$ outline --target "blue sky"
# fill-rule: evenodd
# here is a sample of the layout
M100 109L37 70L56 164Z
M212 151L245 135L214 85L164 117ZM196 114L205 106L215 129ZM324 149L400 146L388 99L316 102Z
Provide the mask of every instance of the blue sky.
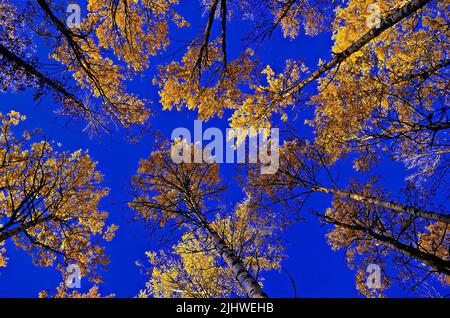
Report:
M102 203L102 209L109 211L109 222L120 226L115 239L107 245L107 251L110 255L109 271L104 273L105 284L100 285L100 292L106 295L112 293L119 297L133 297L144 287L146 279L135 264L136 260L145 260L144 252L157 247L141 225L130 221L133 213L125 204L130 198L127 192L132 174L136 171L139 159L147 157L153 149L152 135L147 135L137 144L130 144L125 141L124 132L119 130L112 136L99 136L92 138L82 131L83 126L76 122L71 122L66 126L66 118L57 118L53 111L59 107L48 97L38 105L33 101L31 92L17 94L9 93L0 95L1 112L5 113L13 109L25 114L28 118L20 129L41 127L48 138L62 143L62 148L66 150L88 149L93 159L98 162L98 168L105 175L104 186L110 188L110 194ZM324 236L326 229L308 215L311 208L321 212L329 206L330 197L318 195L311 198L303 211L308 220L293 225L286 234L288 259L282 265L294 278L300 297L358 297L354 281L354 272L347 267L343 251L333 252L327 244ZM199 1L183 1L179 7L180 11L192 25L189 29L177 30L171 34L173 43L162 57L153 58L149 70L129 84L129 89L152 101L156 115L150 119L151 124L169 138L172 130L178 127L185 127L192 130L196 114L192 112L162 111L158 99L157 88L151 84L157 64L169 62L168 55L180 47L178 40L190 40L203 29L206 17L199 19L201 12ZM34 297L43 289L54 291L61 281L61 274L56 269L35 267L31 261L31 257L8 242L6 256L10 258L7 268L0 269L0 297ZM331 34L324 33L316 37L301 36L294 41L283 39L278 28L270 40L256 49L257 54L264 63L269 63L277 70L283 68L286 58L304 58L306 65L314 70L319 58L326 60L330 58ZM265 288L271 297L293 297L292 286L288 276L284 273L274 272L266 275ZM229 38L228 45L231 57L247 46L242 38L246 29L245 23L237 23L233 20L228 26ZM383 183L394 191L400 187L404 178L403 169L397 164L387 161L382 166L385 178ZM243 199L239 189L233 188L226 197L227 203L233 204ZM227 121L225 116L204 124L204 128L211 127L227 128ZM38 42L37 54L42 61L46 61L49 48L42 42ZM340 179L344 182L352 176L352 172L345 164L339 170ZM224 165L221 172L224 179L231 179L234 172L233 165ZM399 286L395 284L387 293L391 296L406 296ZM311 135L310 129L303 125L303 120L298 120L296 126L300 134ZM82 280L82 292L91 287L90 283Z

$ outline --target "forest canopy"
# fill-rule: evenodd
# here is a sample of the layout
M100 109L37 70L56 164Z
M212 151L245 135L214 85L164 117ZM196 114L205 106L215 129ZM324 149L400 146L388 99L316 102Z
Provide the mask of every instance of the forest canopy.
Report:
M450 273L449 184L450 160L449 117L450 1L433 0L204 0L198 1L164 0L63 1L55 0L18 1L0 0L0 205L0 291L8 290L3 280L28 260L35 267L51 267L61 272L51 285L40 279L41 286L25 291L35 297L84 298L113 296L218 298L223 297L265 298L282 293L282 297L308 296L308 279L314 280L299 263L332 264L338 273L352 272L352 296L380 297L404 295L444 297L449 295ZM246 149L239 165L215 162L222 140L206 145L171 137L177 127L192 127L197 119L235 142L234 151L258 134L268 137L275 128L280 134L265 141L266 155L256 156ZM90 282L80 291L67 285L68 266L77 266L81 278ZM125 269L141 281L135 290L114 281ZM261 174L261 168L276 151L277 170ZM334 296L318 281L313 283L320 296ZM173 161L174 147L187 155L181 163ZM226 128L251 132L247 135L227 135ZM331 261L336 252L345 261Z

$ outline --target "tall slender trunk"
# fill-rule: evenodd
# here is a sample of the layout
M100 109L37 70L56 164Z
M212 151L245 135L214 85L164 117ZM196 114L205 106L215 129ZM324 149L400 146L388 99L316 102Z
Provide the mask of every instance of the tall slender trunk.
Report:
M54 218L54 216L46 216L48 217L38 218L37 219L27 222L28 223L23 223L17 227L8 231L4 232L0 234L0 243L10 238L19 234L19 233L31 228L42 223L50 220Z
M203 227L208 233L211 236L214 246L217 250L225 262L230 268L234 276L239 283L242 288L247 294L248 298L268 298L268 296L263 290L259 284L248 271L245 267L241 259L238 257L236 255L226 243L219 235L210 225L202 214L197 214Z
M77 104L77 106L83 107L82 103L72 94L65 89L63 85L45 75L38 70L31 64L22 59L0 43L0 56L2 56L9 61L25 71L27 73L35 77L47 85L55 91Z
M353 192L345 191L329 188L310 186L312 187L306 187L312 190L318 192L334 194L339 196L346 197L359 202L368 203L372 204L389 209L396 212L405 213L416 216L426 219L431 220L442 222L450 225L450 214L442 214L417 208L412 206L409 206L397 203L393 201L389 202L378 199L372 196L364 195Z
M379 27L373 28L345 50L336 54L330 61L324 64L307 78L296 83L286 89L285 95L286 97L299 91L308 84L318 78L325 73L345 61L349 57L360 50L363 47L372 40L378 37L379 35L410 15L416 12L432 0L412 0L383 19L382 20Z
M344 223L331 217L327 216L322 217L327 220L327 222L341 227L354 230L361 231L372 237L378 241L389 247L398 251L410 257L422 262L435 269L440 273L443 273L450 276L450 261L441 258L433 254L427 253L429 252L419 250L419 249L401 242L391 236L379 233L370 228L365 227L360 225Z

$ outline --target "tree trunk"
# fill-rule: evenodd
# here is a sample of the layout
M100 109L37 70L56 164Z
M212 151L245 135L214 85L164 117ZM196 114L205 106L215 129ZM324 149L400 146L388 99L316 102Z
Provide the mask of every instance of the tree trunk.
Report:
M424 210L414 207L400 204L393 201L389 202L378 199L374 197L363 195L353 192L343 191L329 188L319 187L308 187L312 190L317 192L328 193L334 194L342 197L346 197L359 202L368 203L372 204L389 209L396 212L401 212L405 213L426 219L431 220L442 222L450 225L450 214L442 214L434 212Z
M31 64L25 61L10 51L0 43L0 55L9 61L13 63L30 75L32 75L47 85L55 91L59 93L65 97L71 100L83 109L82 103L72 94L65 89L61 84L54 80L49 78L39 71Z
M440 273L443 273L450 276L450 261L441 258L435 255L418 249L410 245L405 244L401 242L390 236L374 231L374 230L360 225L343 223L339 221L328 216L322 216L327 222L341 227L363 232L392 249L394 249L431 267L435 269Z
M248 298L268 298L267 294L263 291L261 287L258 283L248 271L242 262L228 246L215 230L211 228L211 227L205 218L200 213L196 216L198 216L204 229L208 232L212 239L214 245L218 252L225 262L231 269L234 276L239 283L242 288L247 294Z
M21 232L33 227L37 225L50 220L54 218L54 216L47 216L47 217L35 219L26 223L22 223L21 225L15 228L0 234L0 243L12 237L17 235Z
M286 97L299 91L308 84L318 78L325 73L343 62L353 54L357 52L368 43L372 40L376 38L382 33L402 20L412 14L416 12L432 0L412 0L404 5L404 6L396 10L381 21L380 26L376 28L373 28L350 46L342 52L338 53L328 62L324 64L307 78L287 88L285 94Z
M267 294L263 291L261 287L251 275L244 266L241 260L239 259L214 230L208 228L208 232L209 232L212 238L215 247L218 251L221 256L227 264L231 269L235 277L241 286L247 294L249 298L268 298Z

